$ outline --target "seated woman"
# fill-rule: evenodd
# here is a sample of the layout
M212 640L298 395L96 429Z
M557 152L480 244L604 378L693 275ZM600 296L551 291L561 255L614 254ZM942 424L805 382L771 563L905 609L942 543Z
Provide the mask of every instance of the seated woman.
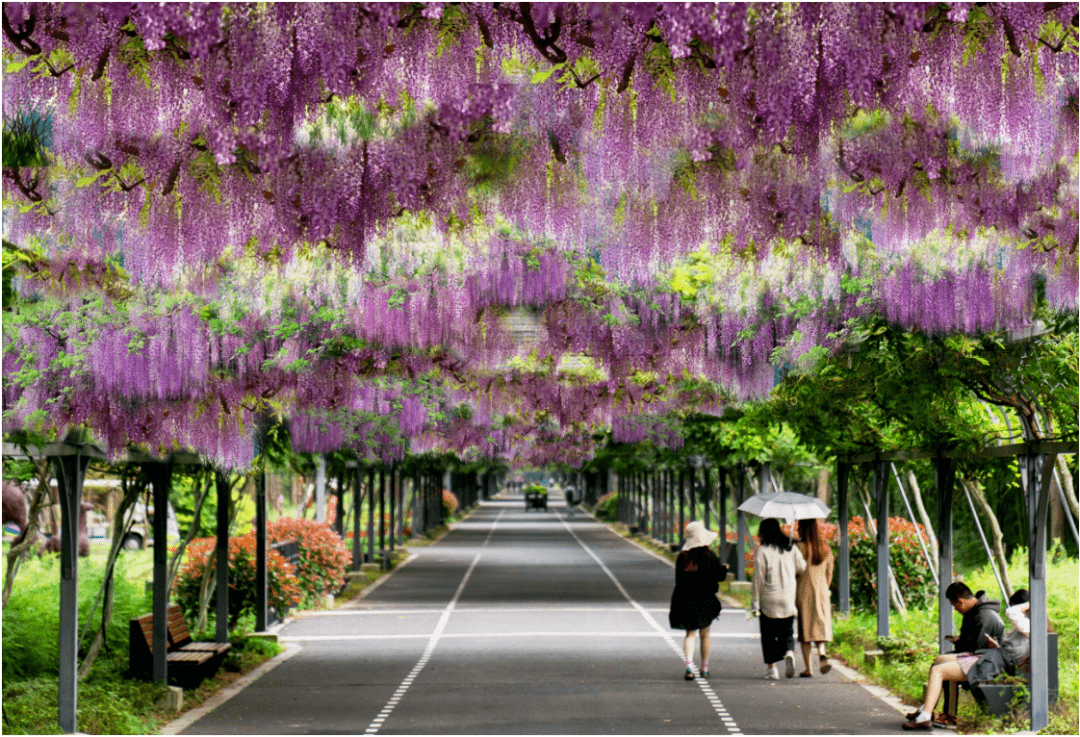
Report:
M992 680L1002 672L1014 673L1018 663L1027 658L1030 650L1029 592L1025 589L1019 589L1010 597L1006 615L1014 628L999 642L992 635L986 638L988 647L971 654L964 653L959 657L938 656L930 669L924 703L918 711L907 714L908 721L902 725L904 730L931 730L934 723L942 726L955 725L955 714L931 713L940 696L945 682L969 682L974 683Z

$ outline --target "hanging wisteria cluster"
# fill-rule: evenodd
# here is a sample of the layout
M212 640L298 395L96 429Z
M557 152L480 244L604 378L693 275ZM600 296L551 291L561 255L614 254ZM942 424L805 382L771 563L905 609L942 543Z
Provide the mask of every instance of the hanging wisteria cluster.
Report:
M115 453L131 445L193 449L226 466L249 464L257 418L272 412L287 421L296 450L321 453L343 447L382 461L429 450L526 462L585 460L607 429L616 441L679 445L677 414L721 414L724 404L768 395L780 365L795 366L815 349L837 350L847 321L877 314L906 329L970 334L1023 327L1039 304L1057 312L1077 309L1078 158L1077 3L632 3L292 3L250 4L6 3L3 8L5 121L47 110L52 127L47 166L4 165L4 239L33 269L18 285L22 304L4 323L4 423L44 430L86 425Z

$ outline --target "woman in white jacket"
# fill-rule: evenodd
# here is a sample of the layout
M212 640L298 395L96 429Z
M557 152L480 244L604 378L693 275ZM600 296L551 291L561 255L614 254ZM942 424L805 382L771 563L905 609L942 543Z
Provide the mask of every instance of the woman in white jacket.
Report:
M777 665L782 659L786 666L786 675L789 679L795 675L793 624L796 613L796 578L806 570L806 562L798 548L791 545L791 541L782 531L777 519L766 519L761 522L758 535L760 542L754 556L752 607L754 615L759 616L762 652L766 668L765 679L775 679L779 677Z

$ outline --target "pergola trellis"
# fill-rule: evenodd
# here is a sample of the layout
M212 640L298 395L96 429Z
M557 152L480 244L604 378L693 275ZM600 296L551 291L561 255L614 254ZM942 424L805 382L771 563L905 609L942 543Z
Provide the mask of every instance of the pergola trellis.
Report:
M91 459L142 465L148 471L154 509L166 509L174 467L206 465L196 453L178 452L163 458L132 450L119 459L111 457L91 443L61 442L40 446L22 446L5 441L2 451L5 458L51 459L59 494L61 543L58 723L63 732L76 733L79 619L78 614L78 519L84 479ZM344 465L354 474L352 564L353 570L392 551L404 517L404 475L399 467L377 468L352 461ZM216 528L216 642L228 642L229 602L228 544L230 487L225 472L216 472L217 509ZM160 542L153 547L153 588L152 679L157 682L167 682L168 626L166 612L168 605L168 547ZM264 470L254 473L256 545L255 627L260 633L272 625L268 593L268 508ZM413 533L421 533L443 522L442 474L417 472L412 475ZM475 474L451 473L451 484L463 505L468 506L493 495L496 477L490 472L479 481ZM152 533L156 541L167 540L167 514L154 514ZM362 501L371 493L366 533L367 551L362 550L360 525ZM344 471L339 477L337 493L342 495ZM375 513L380 517L376 549ZM343 534L341 513L337 518L337 531ZM389 530L384 526L384 515L389 515Z
M1078 453L1076 442L1036 441L959 451L931 450L877 452L840 456L837 461L838 551L837 559L838 609L845 613L851 610L848 524L850 519L848 507L849 478L853 467L872 463L872 486L876 509L876 546L877 636L889 637L889 594L888 471L891 461L930 460L935 464L938 522L937 578L939 589L938 636L940 653L953 649L946 638L954 633L953 611L944 593L952 581L953 559L952 519L957 460L1014 457L1019 461L1028 519L1028 566L1032 621L1041 622L1048 620L1046 572L1047 525L1053 464L1057 455ZM666 543L678 543L680 526L674 525L676 510L680 522L684 522L684 484L688 478L696 485L700 483L694 469L628 475L616 481L621 493L617 510L619 520ZM1049 714L1048 643L1046 627L1031 627L1031 728L1036 731L1046 726ZM746 497L748 476L746 464L738 464L733 468L718 467L717 483L712 494L704 494L706 525L715 498L718 526L723 532L727 530L726 499L731 494L736 509ZM745 512L736 512L735 580L746 581L745 554L749 535ZM767 462L759 466L757 494L769 491L772 481ZM721 558L728 558L726 535L721 534ZM706 489L709 483L707 472L702 478Z

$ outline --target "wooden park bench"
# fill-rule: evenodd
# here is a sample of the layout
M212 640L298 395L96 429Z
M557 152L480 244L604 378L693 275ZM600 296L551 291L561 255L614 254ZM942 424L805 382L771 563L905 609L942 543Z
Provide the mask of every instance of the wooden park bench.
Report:
M192 640L181 609L178 605L170 605L166 610L168 625L167 659L169 680L184 685L197 685L202 679L215 673L231 647L231 643L197 642ZM153 612L129 620L130 674L137 677L149 677L153 669Z

